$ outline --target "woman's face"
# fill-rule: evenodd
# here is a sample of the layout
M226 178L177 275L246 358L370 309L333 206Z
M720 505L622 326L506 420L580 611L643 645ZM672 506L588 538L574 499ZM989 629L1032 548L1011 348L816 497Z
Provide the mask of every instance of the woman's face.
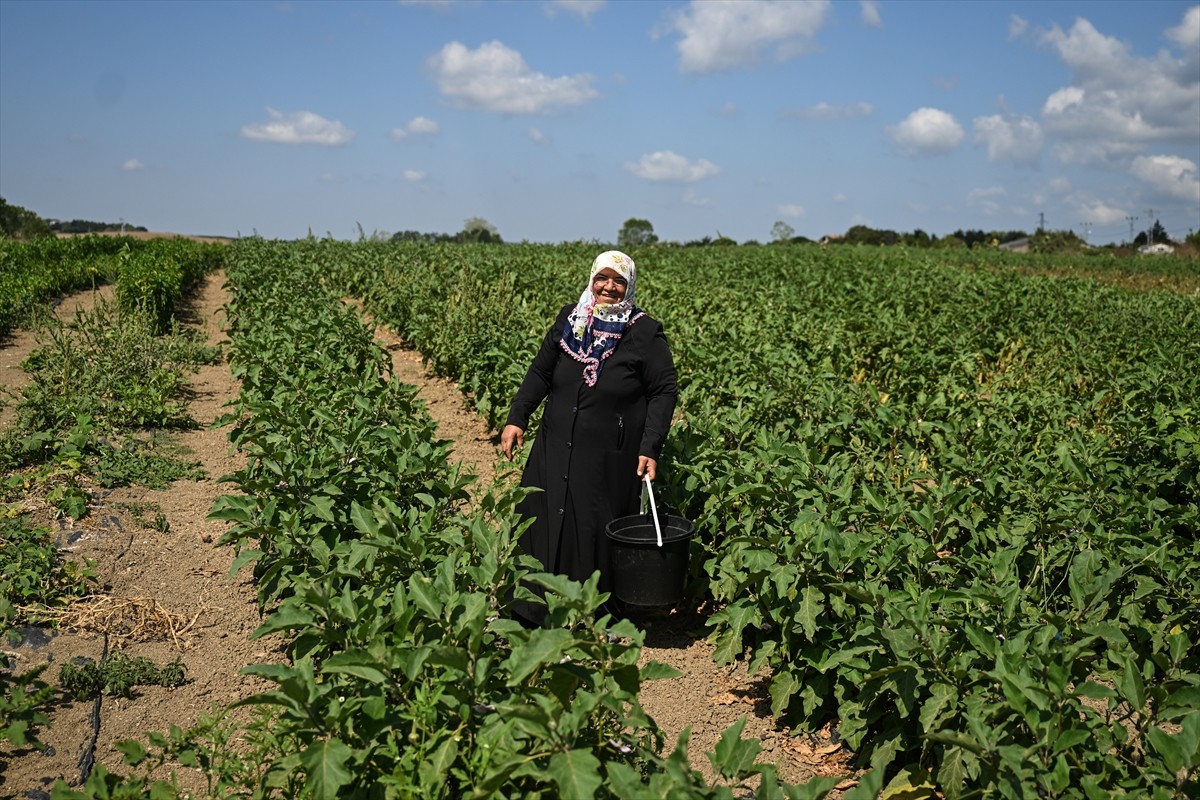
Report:
M603 304L616 304L621 302L625 297L627 289L627 281L612 269L606 267L595 274L592 281L592 292L598 303Z

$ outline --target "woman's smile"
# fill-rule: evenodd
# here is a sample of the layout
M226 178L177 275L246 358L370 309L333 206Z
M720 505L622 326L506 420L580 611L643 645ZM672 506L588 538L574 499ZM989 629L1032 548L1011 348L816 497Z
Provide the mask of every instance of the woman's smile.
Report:
M597 272L592 281L592 292L599 304L618 304L625 298L627 287L627 281L612 269L607 267Z

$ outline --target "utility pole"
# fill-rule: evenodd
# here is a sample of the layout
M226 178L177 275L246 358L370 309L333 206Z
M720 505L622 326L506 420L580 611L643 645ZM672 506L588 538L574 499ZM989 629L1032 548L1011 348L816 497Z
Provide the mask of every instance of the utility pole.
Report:
M1081 222L1080 224L1084 230L1084 235L1083 237L1085 245L1087 245L1090 234L1091 222Z
M1153 245L1153 224L1152 220L1154 220L1155 210L1151 208L1147 210L1148 227L1147 232L1147 240L1149 245Z
M1132 244L1134 240L1134 224L1139 218L1135 216L1125 216L1126 220L1130 223L1130 229L1129 242Z
M1044 212L1039 212L1039 220L1038 231L1044 231L1045 225L1044 220L1044 216L1045 218Z

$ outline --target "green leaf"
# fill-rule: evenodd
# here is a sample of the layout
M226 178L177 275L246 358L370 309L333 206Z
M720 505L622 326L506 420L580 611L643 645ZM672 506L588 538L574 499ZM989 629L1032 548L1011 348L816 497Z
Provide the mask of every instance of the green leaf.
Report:
M321 672L350 675L373 683L384 684L388 681L384 666L367 652L359 650L348 650L335 654L321 663Z
M518 685L541 667L559 662L564 654L564 649L572 644L573 636L569 631L562 629L536 629L530 632L529 640L520 644L514 643L512 652L507 661L510 674L506 684L511 687Z
M729 780L740 780L749 771L762 748L758 741L750 740L743 740L741 736L747 719L743 716L736 723L725 730L715 748L713 753L708 754L710 762L720 775Z
M353 776L346 766L353 754L350 748L339 739L332 738L315 742L301 753L301 761L307 773L308 779L304 787L317 800L336 800L339 796L341 788L349 783Z
M593 798L603 782L600 772L601 762L588 750L579 749L556 753L551 757L547 770L549 777L558 787L560 797L582 800Z
M639 674L640 680L645 681L677 678L682 677L684 673L673 667L664 663L652 660L640 669Z
M823 609L824 594L816 587L810 585L805 587L802 593L801 600L797 608L795 619L802 627L809 641L815 641L818 628L818 617Z

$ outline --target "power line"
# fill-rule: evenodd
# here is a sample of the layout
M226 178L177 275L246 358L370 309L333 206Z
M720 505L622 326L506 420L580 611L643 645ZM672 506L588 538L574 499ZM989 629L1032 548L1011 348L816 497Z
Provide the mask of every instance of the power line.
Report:
M1134 232L1134 224L1139 218L1135 216L1128 216L1128 215L1124 218L1129 222L1130 230L1129 237L1129 241L1132 243L1135 237Z

